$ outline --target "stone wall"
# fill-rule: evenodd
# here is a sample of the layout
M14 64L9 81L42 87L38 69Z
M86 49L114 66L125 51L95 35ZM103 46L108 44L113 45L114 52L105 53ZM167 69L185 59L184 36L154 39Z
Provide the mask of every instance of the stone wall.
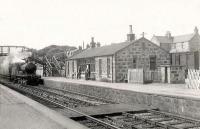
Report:
M145 93L132 91L115 89L103 87L85 85L83 84L78 84L72 83L60 82L49 80L45 80L45 86L70 90L78 92L89 95L97 96L98 97L103 98L119 103L124 103L133 105L136 104L144 104L158 108L163 111L174 113L182 115L199 119L200 117L200 99L193 98L187 97L174 96L155 94Z
M171 66L167 69L171 72L169 73L168 73L170 78L170 82L168 83L185 83L185 73L186 67L184 66Z
M197 51L198 51L200 47L200 38L199 34L195 34L195 35L189 42L190 47L189 45L190 51L194 51L192 52Z
M128 69L132 69L133 67L133 58L136 58L136 68L142 68L145 70L149 70L150 68L150 57L152 56L156 56L156 67L163 65L169 65L170 63L170 57L169 53L159 47L150 41L144 38L141 38L141 39L125 48L116 53L115 59L116 67L116 81L118 82L128 73Z

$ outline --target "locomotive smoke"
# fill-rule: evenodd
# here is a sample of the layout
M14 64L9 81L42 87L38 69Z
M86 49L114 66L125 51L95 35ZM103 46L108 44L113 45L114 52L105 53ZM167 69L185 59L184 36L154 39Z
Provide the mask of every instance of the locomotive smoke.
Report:
M25 60L22 59L24 59L32 55L31 54L30 52L24 52L12 51L9 55L4 57L0 57L0 73L3 74L8 74L9 68L9 64L20 63L25 63Z

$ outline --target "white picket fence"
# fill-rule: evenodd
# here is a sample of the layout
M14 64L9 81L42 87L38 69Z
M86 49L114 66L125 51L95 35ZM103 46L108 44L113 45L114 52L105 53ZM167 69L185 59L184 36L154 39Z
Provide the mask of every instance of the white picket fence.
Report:
M191 89L200 89L200 70L188 69L188 74L186 79L185 80L187 87Z

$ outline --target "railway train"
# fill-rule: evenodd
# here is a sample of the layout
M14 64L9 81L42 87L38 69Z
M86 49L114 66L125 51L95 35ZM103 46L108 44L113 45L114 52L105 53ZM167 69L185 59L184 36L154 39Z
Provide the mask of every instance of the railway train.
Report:
M15 63L9 64L8 72L10 81L13 81L15 83L23 84L25 85L36 86L40 84L43 84L43 80L40 75L37 75L36 73L37 67L33 60L29 57L25 63Z

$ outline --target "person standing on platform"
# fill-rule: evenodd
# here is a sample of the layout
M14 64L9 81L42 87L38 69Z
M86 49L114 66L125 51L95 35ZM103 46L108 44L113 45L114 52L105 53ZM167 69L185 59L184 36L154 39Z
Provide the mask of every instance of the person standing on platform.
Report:
M89 80L89 68L87 64L85 72L85 80Z
M81 67L79 65L77 75L77 79L81 79Z

